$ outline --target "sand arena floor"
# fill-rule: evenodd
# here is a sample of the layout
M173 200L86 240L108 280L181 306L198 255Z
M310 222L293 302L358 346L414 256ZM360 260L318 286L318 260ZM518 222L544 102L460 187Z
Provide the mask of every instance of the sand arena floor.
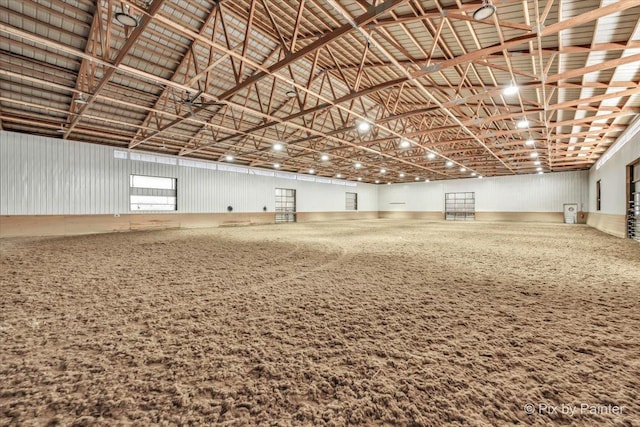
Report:
M0 425L273 425L360 425L473 426L531 425L640 426L640 245L581 226L490 223L448 223L380 220L372 221L282 225L196 230L177 230L2 241L0 272ZM620 405L622 413L591 414L589 410L563 416L561 405ZM540 403L558 407L557 414L540 411ZM530 402L535 406L533 415L527 415L523 406Z

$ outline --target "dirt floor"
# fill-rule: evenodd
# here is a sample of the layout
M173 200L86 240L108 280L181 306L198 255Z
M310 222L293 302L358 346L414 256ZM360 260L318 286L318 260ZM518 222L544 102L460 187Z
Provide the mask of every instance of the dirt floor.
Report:
M640 426L640 244L579 226L541 224L467 223L380 220L368 221L145 232L1 241L0 288L0 425L274 425L360 425L479 426L528 425Z

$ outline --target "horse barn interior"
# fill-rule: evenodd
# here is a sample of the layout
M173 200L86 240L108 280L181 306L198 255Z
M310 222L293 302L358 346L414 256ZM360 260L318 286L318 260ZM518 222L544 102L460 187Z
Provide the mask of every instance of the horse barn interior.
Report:
M297 426L389 425L408 426L510 426L515 425L640 426L640 1L625 0L0 0L0 426L226 425Z

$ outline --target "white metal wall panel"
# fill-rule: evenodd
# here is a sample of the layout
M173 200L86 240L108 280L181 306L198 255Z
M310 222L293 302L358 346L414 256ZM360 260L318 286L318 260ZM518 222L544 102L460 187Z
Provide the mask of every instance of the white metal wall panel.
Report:
M444 212L444 194L452 192L476 192L476 211L481 212L562 212L563 203L577 203L586 210L588 197L587 188L587 171L576 171L573 172L550 173L542 175L529 175L451 180L385 185L379 187L379 211L429 211Z
M262 212L264 206L273 213L275 201L275 187L298 189L298 212L312 212L345 211L345 192L350 191L359 193L359 211L376 211L378 206L376 185L358 183L356 187L285 179L248 173L239 173L127 159L114 158L114 151L126 151L111 147L9 132L0 132L0 215L108 214L129 213L129 174L170 177L178 179L178 213L227 212L227 206L232 206L234 212ZM175 156L162 156L175 161Z
M640 131L598 169L597 170L595 164L589 171L589 212L596 212L596 182L601 179L601 208L600 213L622 215L626 215L626 166L631 163L636 159L640 158Z

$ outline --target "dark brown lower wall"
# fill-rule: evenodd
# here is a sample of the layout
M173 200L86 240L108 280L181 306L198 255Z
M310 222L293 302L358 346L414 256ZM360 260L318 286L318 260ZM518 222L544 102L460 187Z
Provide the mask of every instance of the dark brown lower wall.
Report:
M476 212L476 220L481 221L529 222L563 223L564 219L563 212ZM378 213L380 218L401 219L414 219L437 220L444 220L444 214L438 211L418 212L386 211L382 211ZM578 212L578 222L584 224L587 220L587 213Z
M274 223L274 213L260 213L164 214L122 214L118 216L110 215L41 215L19 216L0 216L0 238L7 237L32 236L56 236L128 231L162 229L173 228L200 228L249 224L265 224ZM315 213L301 212L297 214L299 222L344 220L353 219L377 219L377 212L319 212Z
M587 224L592 227L612 235L623 238L627 238L626 229L626 219L624 215L606 214L595 212L590 212Z

